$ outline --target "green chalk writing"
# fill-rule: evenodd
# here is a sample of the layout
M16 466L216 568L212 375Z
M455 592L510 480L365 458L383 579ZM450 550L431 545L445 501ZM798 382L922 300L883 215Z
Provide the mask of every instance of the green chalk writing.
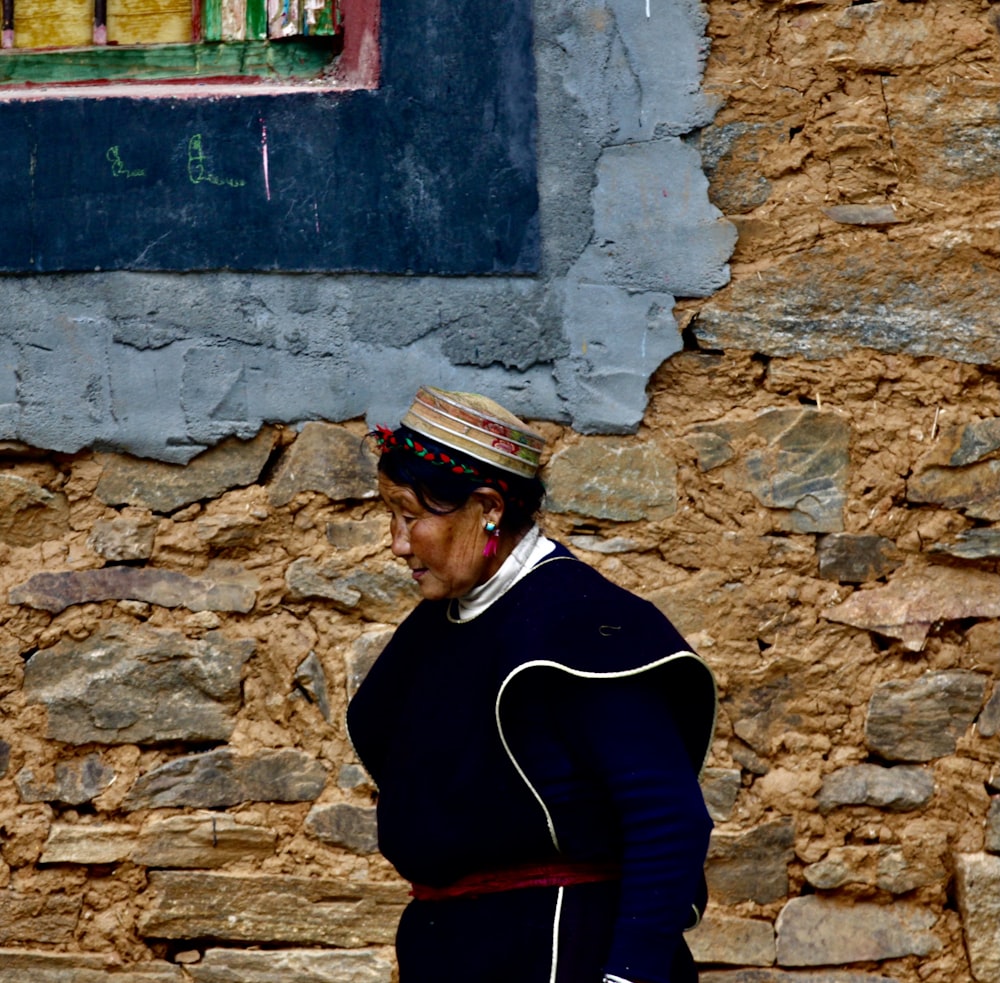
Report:
M218 186L241 187L246 184L245 180L239 179L218 177L207 168L202 133L192 135L188 143L188 149L187 168L190 181L194 184L207 183Z
M106 159L110 162L112 175L115 177L120 177L128 179L133 178L143 177L146 173L144 169L130 169L126 168L120 154L119 147L116 145L109 148L106 153Z

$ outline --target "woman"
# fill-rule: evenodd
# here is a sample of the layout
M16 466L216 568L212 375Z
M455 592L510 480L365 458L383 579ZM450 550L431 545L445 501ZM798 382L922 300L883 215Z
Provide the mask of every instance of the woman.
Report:
M715 726L715 690L711 674L654 606L615 586L542 534L533 519L544 493L537 473L544 440L506 410L482 396L422 388L398 430L378 429L380 494L391 515L392 552L408 564L423 600L398 629L348 707L348 725L355 748L378 787L379 848L413 887L414 901L404 910L396 940L401 983L600 983L687 983L698 977L681 932L695 922L704 903L703 866L711 825L696 781Z

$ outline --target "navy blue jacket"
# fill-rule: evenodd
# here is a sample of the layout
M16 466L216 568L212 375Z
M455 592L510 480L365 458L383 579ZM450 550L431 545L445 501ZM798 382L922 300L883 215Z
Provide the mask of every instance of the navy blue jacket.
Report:
M568 889L566 910L548 888L544 903L526 891L506 892L517 897L412 904L398 940L402 983L457 980L486 983L500 954L514 960L495 977L516 970L521 980L552 980L553 933L524 926L526 906L556 904L562 962L580 965L553 978L570 983L598 983L601 971L654 983L676 983L696 977L681 936L704 884L702 870L711 826L697 783L715 725L715 687L709 670L655 606L616 586L559 547L480 616L462 624L452 619L452 602L422 602L400 627L349 705L348 725L356 750L377 785L380 849L405 879L441 887L467 875L561 859L621 864L620 883ZM494 953L486 936L502 935L504 945ZM441 928L451 918L459 940Z

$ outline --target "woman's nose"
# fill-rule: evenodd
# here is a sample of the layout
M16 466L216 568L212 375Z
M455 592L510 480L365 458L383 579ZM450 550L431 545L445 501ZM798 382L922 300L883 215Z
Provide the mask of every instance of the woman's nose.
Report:
M408 531L404 522L399 522L394 520L391 524L390 528L391 534L391 550L395 556L400 557L408 555L410 551L410 545Z

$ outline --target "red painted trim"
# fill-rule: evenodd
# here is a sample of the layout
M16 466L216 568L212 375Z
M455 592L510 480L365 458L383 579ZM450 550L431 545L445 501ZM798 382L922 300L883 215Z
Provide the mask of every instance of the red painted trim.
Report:
M340 0L339 5L343 36L343 49L338 61L335 77L338 82L358 88L378 88L381 69L380 36L380 0Z
M192 37L191 39L193 43L198 43L202 41L202 0L191 0L191 27Z

